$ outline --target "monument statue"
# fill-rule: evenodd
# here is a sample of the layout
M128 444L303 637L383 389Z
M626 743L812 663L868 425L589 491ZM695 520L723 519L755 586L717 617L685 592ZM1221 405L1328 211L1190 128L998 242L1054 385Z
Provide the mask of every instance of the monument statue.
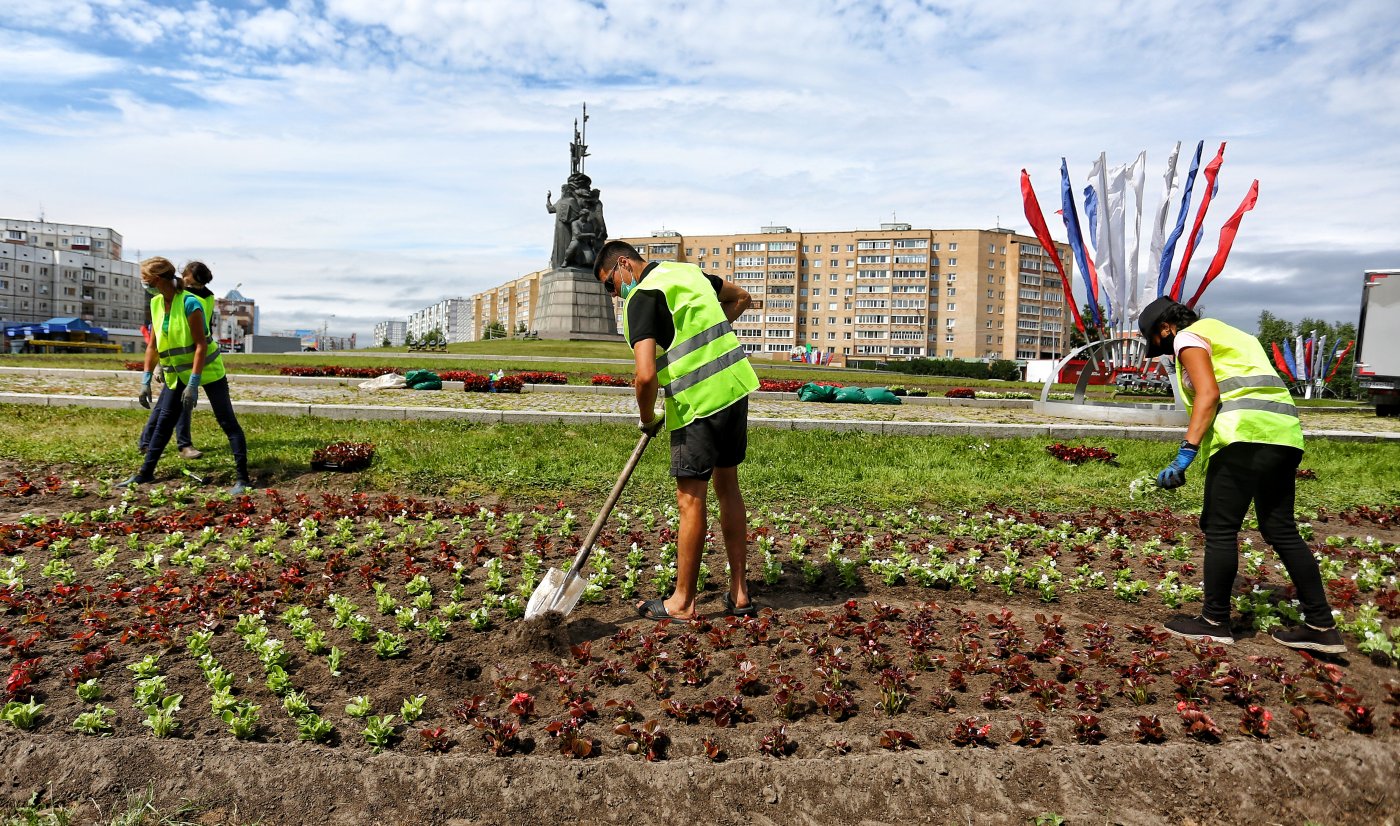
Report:
M589 155L585 140L588 117L585 104L583 115L583 132L579 127L579 120L575 120L573 138L570 147L571 174L561 187L561 196L556 202L552 198L552 191L547 192L545 210L556 217L550 263L554 269L574 267L591 270L594 259L607 238L599 190L592 187L592 181L585 171L585 160Z
M575 118L572 142L569 146L570 172L556 201L551 190L546 193L546 210L554 219L549 271L541 279L535 314L536 331L541 338L580 340L618 340L613 300L592 274L593 265L608 236L600 195L584 167L590 154L586 142L586 127L589 117L585 104L581 121Z

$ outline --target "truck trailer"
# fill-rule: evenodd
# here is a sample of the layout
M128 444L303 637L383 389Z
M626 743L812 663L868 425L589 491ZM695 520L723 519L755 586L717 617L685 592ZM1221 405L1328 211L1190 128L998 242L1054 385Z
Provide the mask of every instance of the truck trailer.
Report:
M1400 416L1400 269L1368 270L1363 273L1363 287L1355 356L1355 374L1359 387L1368 391L1378 416Z

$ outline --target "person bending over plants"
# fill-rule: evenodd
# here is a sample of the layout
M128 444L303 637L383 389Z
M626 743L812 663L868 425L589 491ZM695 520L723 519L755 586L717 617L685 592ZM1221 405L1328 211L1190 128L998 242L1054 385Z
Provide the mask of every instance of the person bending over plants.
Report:
M652 435L670 432L672 476L676 479L680 526L677 542L677 575L672 596L640 602L636 607L641 617L687 619L696 617L695 599L707 520L706 499L711 481L719 501L721 527L730 569L730 580L725 602L727 615L748 616L757 613L746 584L747 522L737 471L746 454L748 397L760 383L730 325L751 305L749 293L688 263L644 262L635 248L623 241L607 241L594 264L594 275L612 295L623 298L623 334L634 352L636 398L642 431ZM654 412L658 389L666 390L663 413Z
M1163 295L1149 304L1139 316L1140 331L1148 343L1147 357L1174 356L1178 380L1191 419L1174 461L1158 475L1156 484L1167 489L1184 486L1186 470L1202 451L1208 461L1200 526L1205 538L1204 605L1198 617L1177 616L1163 626L1176 636L1228 644L1235 642L1230 627L1230 597L1238 566L1238 533L1252 501L1255 507L1261 534L1278 554L1295 586L1306 623L1294 628L1274 632L1272 639L1288 647L1340 655L1346 650L1329 606L1317 562L1299 532L1294 516L1296 470L1303 455L1304 442L1297 409L1286 386L1274 370L1257 338L1214 319L1200 319L1192 309Z
M156 403L156 425L147 445L143 464L136 474L118 485L125 487L154 481L154 470L182 414L193 410L197 403L199 388L203 388L218 423L228 438L237 469L237 480L230 493L239 495L252 486L248 475L245 436L235 416L217 343L209 345L210 330L204 304L186 289L171 262L161 256L141 262L142 281L157 292L151 300L152 334L146 353L141 390L137 398L143 407L151 408L151 380L157 361L164 370L166 384Z

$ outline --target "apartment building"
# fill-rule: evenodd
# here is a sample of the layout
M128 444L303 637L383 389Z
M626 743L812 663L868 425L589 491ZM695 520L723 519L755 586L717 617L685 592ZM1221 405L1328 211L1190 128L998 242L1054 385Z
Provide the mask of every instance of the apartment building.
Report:
M404 346L407 329L406 321L386 320L377 323L374 328L373 335L374 346L380 346L387 340L390 346Z
M440 330L448 343L454 343L473 340L470 336L471 302L466 298L456 297L442 300L428 307L410 314L406 323L406 333L416 340L434 330Z
M810 344L819 351L848 358L885 360L918 358L1021 359L1055 358L1066 351L1065 304L1057 272L1036 238L1004 229L915 229L907 223L885 223L877 230L796 232L785 226L762 227L758 233L693 236L663 230L646 237L626 238L650 261L683 261L740 285L754 297L753 306L733 326L748 353L783 360L796 347ZM1069 265L1068 247L1057 244L1060 259Z
M534 313L539 295L539 286L542 275L550 271L546 269L533 272L494 288L472 296L470 300L469 340L481 340L489 326L499 322L500 326L508 335L523 329L528 332L535 329Z
M110 330L133 331L145 322L149 302L139 276L139 264L121 260L122 236L110 228L0 218L0 320L18 323L44 322L52 318L74 317Z

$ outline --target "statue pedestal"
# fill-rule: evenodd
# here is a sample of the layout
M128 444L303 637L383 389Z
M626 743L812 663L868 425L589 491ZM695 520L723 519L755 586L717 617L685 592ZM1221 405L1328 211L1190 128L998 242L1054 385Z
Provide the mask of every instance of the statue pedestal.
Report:
M534 328L541 339L604 341L622 341L622 336L617 333L617 322L612 298L590 271L572 268L561 268L550 271L541 277L536 308L534 314Z

